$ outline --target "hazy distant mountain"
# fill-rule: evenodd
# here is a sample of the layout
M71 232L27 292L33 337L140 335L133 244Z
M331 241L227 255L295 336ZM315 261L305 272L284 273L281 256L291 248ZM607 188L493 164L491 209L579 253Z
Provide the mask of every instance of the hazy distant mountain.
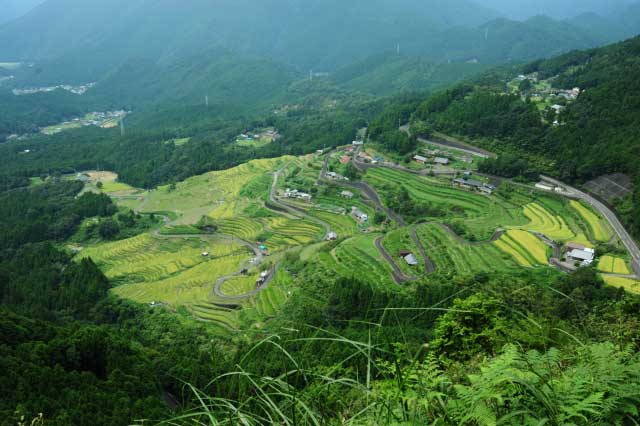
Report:
M446 28L476 26L496 17L496 13L466 0L221 0L214 3L209 0L191 0L187 2L167 0L47 0L43 5L22 18L0 28L0 57L4 60L30 60L38 62L83 57L91 69L98 63L111 64L130 57L140 57L162 63L167 63L211 47L221 46L239 53L273 58L306 69L312 68L322 70L334 68L391 48L398 43L402 45L414 43Z
M477 3L493 9L500 12L506 17L522 20L538 15L546 15L558 19L572 18L585 13L595 13L602 16L606 16L617 13L621 9L630 4L637 2L637 0L475 0Z
M45 0L0 0L0 24L7 22L11 20L19 17L29 12L36 6L42 3Z

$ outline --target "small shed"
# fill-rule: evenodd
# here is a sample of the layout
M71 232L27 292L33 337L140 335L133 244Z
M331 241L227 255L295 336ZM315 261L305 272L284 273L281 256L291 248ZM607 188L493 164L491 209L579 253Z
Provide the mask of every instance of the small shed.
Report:
M334 241L338 239L338 234L332 231L327 234L327 236L326 240L329 241Z
M443 157L437 157L432 161L436 164L443 165L448 165L450 162L451 161L447 158Z
M404 257L404 258L406 262L409 266L418 266L418 261L415 255L414 254L410 254Z
M413 160L417 162L422 164L426 163L427 159L426 157L418 155L415 155L413 158Z
M348 191L344 190L346 191L342 191L340 195L341 195L342 198L351 199L355 196L354 195L352 192Z

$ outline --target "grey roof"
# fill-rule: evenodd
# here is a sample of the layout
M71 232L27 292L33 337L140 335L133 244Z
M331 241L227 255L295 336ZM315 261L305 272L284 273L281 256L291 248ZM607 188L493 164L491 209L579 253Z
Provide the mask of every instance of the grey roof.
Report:
M416 266L418 265L418 261L415 255L413 254L408 254L408 255L404 257L404 258L408 265L412 266Z
M574 259L582 260L587 261L591 261L594 259L595 255L594 253L588 251L575 249L568 254L568 256Z
M450 160L448 158L440 157L436 157L434 160L435 163L444 164L448 164Z
M454 182L460 184L469 186L474 187L481 187L485 184L484 183L477 180L471 179L463 179L457 178L459 179L454 179Z

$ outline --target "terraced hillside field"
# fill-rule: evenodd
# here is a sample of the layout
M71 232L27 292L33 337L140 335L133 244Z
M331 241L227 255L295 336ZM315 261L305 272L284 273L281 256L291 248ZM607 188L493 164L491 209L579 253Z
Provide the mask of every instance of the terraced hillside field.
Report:
M424 262L418 248L411 238L409 228L405 228L407 227L392 231L386 234L382 241L384 248L394 259L396 263L407 276L422 276L426 271ZM409 266L403 258L399 257L398 254L400 250L409 250L415 255L419 263L417 266Z
M465 224L482 240L489 239L497 228L511 226L520 226L528 222L520 206L496 196L489 197L453 187L435 179L423 177L400 171L381 168L375 168L368 171L365 179L382 191L391 186L390 191L394 187L400 186L406 188L411 198L417 202L429 203L440 207L451 217L460 217L465 218Z
M573 232L562 216L554 214L538 203L531 203L524 206L524 214L529 218L530 223L525 226L525 229L535 232L541 233L554 240L559 241L565 241L576 238L576 233Z
M266 233L269 237L266 239L265 244L270 250L277 251L285 247L303 245L319 240L324 236L325 230L318 225L307 220L297 219L292 219L281 217L277 217L264 220Z
M213 284L219 277L233 273L252 255L246 247L228 241L204 240L198 238L168 239L156 238L147 233L130 239L101 245L87 249L81 253L81 257L91 257L113 283L117 285L113 292L119 296L142 303L159 302L177 307L192 303L208 301ZM210 252L208 257L201 256L204 251Z
M606 255L601 257L597 267L598 270L602 272L615 274L628 275L632 273L625 259L608 255Z
M346 240L329 252L322 250L318 252L314 258L310 259L310 262L315 262L320 268L323 274L327 274L334 277L336 273L345 277L357 277L372 284L389 288L394 285L391 276L391 268L382 257L373 243L380 234L369 234L359 236Z
M504 252L513 257L520 266L527 267L532 267L542 265L547 265L550 254L550 249L538 238L529 232L521 230L510 230L502 236L499 240L494 242L494 245Z
M640 281L632 279L620 277L610 276L603 276L603 278L608 285L613 286L618 288L622 287L627 291L631 293L640 295Z
M309 213L313 216L330 224L332 231L336 232L340 238L352 236L358 233L358 227L356 222L350 215L333 213L321 210L313 210Z
M253 203L270 178L270 173L288 158L284 157L276 159L255 160L228 170L211 172L206 174L190 178L177 184L173 190L170 186L161 187L157 190L150 193L146 201L139 209L143 212L173 212L179 217L176 224L194 224L203 216L208 215L215 219L224 219L233 218L241 215L246 208Z
M580 202L572 200L570 203L571 207L576 210L589 228L594 239L599 242L609 242L613 235L611 228L606 222L606 221L599 216L589 208Z
M453 274L467 275L482 272L506 271L516 269L519 265L511 254L502 251L493 243L466 243L460 240L449 230L438 224L422 224L416 228L416 232L428 255L435 264L438 272Z

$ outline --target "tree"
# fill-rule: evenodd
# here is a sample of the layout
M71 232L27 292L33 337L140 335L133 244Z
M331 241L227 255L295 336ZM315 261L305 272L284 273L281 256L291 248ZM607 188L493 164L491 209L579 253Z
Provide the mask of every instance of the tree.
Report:
M116 222L113 219L109 218L108 219L102 220L98 228L98 232L101 237L106 240L110 240L115 238L118 234L120 232L120 228Z

